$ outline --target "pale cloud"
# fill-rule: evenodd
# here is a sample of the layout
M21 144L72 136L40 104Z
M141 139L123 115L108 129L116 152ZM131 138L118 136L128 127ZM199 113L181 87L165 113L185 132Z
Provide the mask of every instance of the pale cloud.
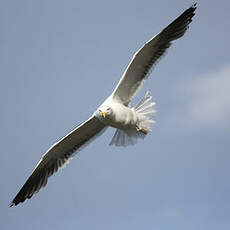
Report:
M222 126L230 126L230 64L217 71L210 74L201 75L199 78L188 83L186 87L188 91L189 96L188 101L188 105L185 116L187 121L193 126Z

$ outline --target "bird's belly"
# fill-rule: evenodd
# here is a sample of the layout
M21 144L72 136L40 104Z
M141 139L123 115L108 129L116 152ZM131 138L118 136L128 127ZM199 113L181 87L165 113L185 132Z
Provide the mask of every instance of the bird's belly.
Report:
M118 114L117 112L113 118L108 120L108 125L109 125L115 128L121 129L125 130L124 129L136 128L137 118L136 112L131 109L126 107L120 110Z

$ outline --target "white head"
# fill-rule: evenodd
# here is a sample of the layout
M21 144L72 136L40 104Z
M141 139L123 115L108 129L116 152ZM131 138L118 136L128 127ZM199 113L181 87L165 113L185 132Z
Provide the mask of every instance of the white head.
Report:
M96 117L101 120L104 120L108 118L112 115L112 111L111 107L110 107L106 105L103 105L99 107L95 113Z

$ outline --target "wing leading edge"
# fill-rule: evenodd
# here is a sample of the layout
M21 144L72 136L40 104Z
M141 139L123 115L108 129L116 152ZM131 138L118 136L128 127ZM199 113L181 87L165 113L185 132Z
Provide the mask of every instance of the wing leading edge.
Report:
M128 105L133 97L141 86L148 75L150 70L157 62L161 58L165 52L171 45L173 40L175 40L183 36L188 28L190 24L195 13L196 7L196 3L186 10L177 18L175 20L159 33L143 45L135 54L127 67L114 91L112 95L113 97L121 102L125 105Z
M48 179L51 176L67 163L71 159L75 152L85 145L87 143L97 136L106 126L95 117L93 116L80 125L63 138L58 142L51 147L43 156L26 182L10 204L10 207L18 204L25 201L25 199L29 199L36 193L40 191L40 189L46 186Z

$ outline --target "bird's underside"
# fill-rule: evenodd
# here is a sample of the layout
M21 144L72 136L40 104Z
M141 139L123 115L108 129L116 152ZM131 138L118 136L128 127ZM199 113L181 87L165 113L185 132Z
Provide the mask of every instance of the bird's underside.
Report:
M143 99L138 104L132 108L129 107L131 100L135 95L142 85L144 81L148 76L150 70L157 62L171 45L172 41L182 37L188 28L195 14L196 4L193 4L169 25L146 43L136 52L131 61L127 67L115 89L111 95L97 110L92 116L55 144L44 154L28 179L11 203L10 206L16 205L30 198L47 184L48 178L69 161L77 151L90 142L103 132L107 126L117 127L117 129L110 143L111 145L124 146L135 144L137 139L145 137L151 130L151 126L153 123L152 117L154 114L154 104L151 96L147 93Z

